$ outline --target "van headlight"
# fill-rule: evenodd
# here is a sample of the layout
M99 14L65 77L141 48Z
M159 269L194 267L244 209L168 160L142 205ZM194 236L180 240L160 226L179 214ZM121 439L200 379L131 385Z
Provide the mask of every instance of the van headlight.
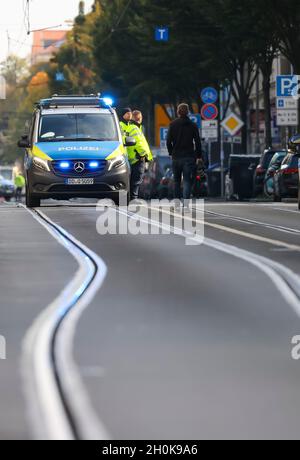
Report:
M33 159L33 164L38 168L44 171L50 171L50 167L49 166L48 161L38 157L34 156Z
M113 169L114 168L118 168L125 165L126 161L124 156L119 156L115 158L111 160L110 160L108 169L109 171Z

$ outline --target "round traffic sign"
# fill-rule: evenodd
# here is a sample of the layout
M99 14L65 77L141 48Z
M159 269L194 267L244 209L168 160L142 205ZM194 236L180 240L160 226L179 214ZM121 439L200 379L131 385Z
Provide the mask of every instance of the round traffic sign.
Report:
M206 104L213 104L217 102L218 98L218 93L216 89L212 87L208 87L204 89L203 89L201 93L201 97L202 101Z
M217 106L213 104L205 104L202 108L201 113L202 119L207 120L215 120L218 116L219 113L218 110Z

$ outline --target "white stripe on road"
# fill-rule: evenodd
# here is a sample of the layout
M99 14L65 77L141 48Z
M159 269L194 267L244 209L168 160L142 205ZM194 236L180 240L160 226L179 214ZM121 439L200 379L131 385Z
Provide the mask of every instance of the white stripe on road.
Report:
M265 257L260 256L254 253L239 248L235 246L222 243L216 240L210 239L199 237L199 243L245 261L260 269L264 273L267 275L283 298L300 318L300 279L298 275L291 270L279 263ZM163 230L173 233L175 232L176 228L167 225L139 215L131 214L125 211L120 210L117 212L124 214L133 219L142 221L148 224L154 225ZM190 236L195 241L197 237L191 233L187 232L180 234L181 229L177 229L176 235L183 236L185 239ZM169 214L173 216L173 214L163 210L161 212ZM158 208L150 208L154 210Z
M275 210L288 213L297 214L299 217L300 215L300 211L298 210L294 210L286 208L281 208L277 206L272 206L271 209L274 210ZM268 206L263 206L266 207Z
M296 245L287 243L282 241L269 238L257 235L225 226L218 224L214 224L210 222L205 221L204 224L206 226L230 233L250 239L261 242L269 244L276 247L285 248L289 250L300 252L300 245ZM193 222L196 220L186 215L184 218ZM167 213L171 215L173 214Z
M288 227L283 226L279 226L275 224L271 224L266 222L263 222L236 216L220 213L209 211L207 210L204 212L210 215L224 218L230 220L236 221L242 223L252 224L260 226L266 228L271 229L285 233L294 234L299 234L300 236L300 230Z
M211 223L204 220L200 221L189 216L185 214L184 219L193 222L197 222L206 226L230 233L250 239L257 241L266 243L276 247L284 248L290 250L300 252L300 245L296 245L287 243L282 241L269 238L257 235L218 224ZM162 212L171 216L174 216L174 214L168 211L162 210ZM155 209L156 211L160 208L151 208L149 209Z
M84 311L89 305L102 285L107 273L107 268L103 260L59 226L41 213L39 217L35 212L27 210L75 259L79 267L74 277L59 296L46 308L36 320L26 335L23 346L22 363L22 368L25 381L25 389L28 407L36 436L40 439L63 440L75 439L74 430L67 413L65 403L72 414L72 418L81 439L105 440L111 438L101 423L98 419L92 407L73 358L73 343L77 322ZM56 369L54 369L52 356L54 335L57 333L54 350L54 354L56 361ZM64 399L59 390L55 372L57 371Z

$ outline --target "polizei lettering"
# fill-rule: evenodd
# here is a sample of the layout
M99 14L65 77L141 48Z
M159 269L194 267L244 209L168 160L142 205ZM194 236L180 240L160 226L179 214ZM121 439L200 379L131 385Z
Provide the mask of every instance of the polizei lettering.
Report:
M60 151L100 151L100 148L98 147L86 146L74 147L76 146L72 146L68 147L61 147L57 150Z

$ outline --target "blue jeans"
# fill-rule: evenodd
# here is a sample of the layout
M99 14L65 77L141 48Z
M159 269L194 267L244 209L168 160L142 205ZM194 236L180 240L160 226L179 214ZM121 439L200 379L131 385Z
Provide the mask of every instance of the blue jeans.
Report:
M193 158L184 158L182 159L177 159L173 160L173 167L175 191L175 199L181 199L181 190L182 176L183 178L183 200L190 200L192 191L192 186L194 181L196 166L196 160Z
M138 198L140 185L142 184L145 171L145 161L141 161L133 165L131 165L131 181L130 188L131 188L130 192L131 196L131 200L134 200Z

